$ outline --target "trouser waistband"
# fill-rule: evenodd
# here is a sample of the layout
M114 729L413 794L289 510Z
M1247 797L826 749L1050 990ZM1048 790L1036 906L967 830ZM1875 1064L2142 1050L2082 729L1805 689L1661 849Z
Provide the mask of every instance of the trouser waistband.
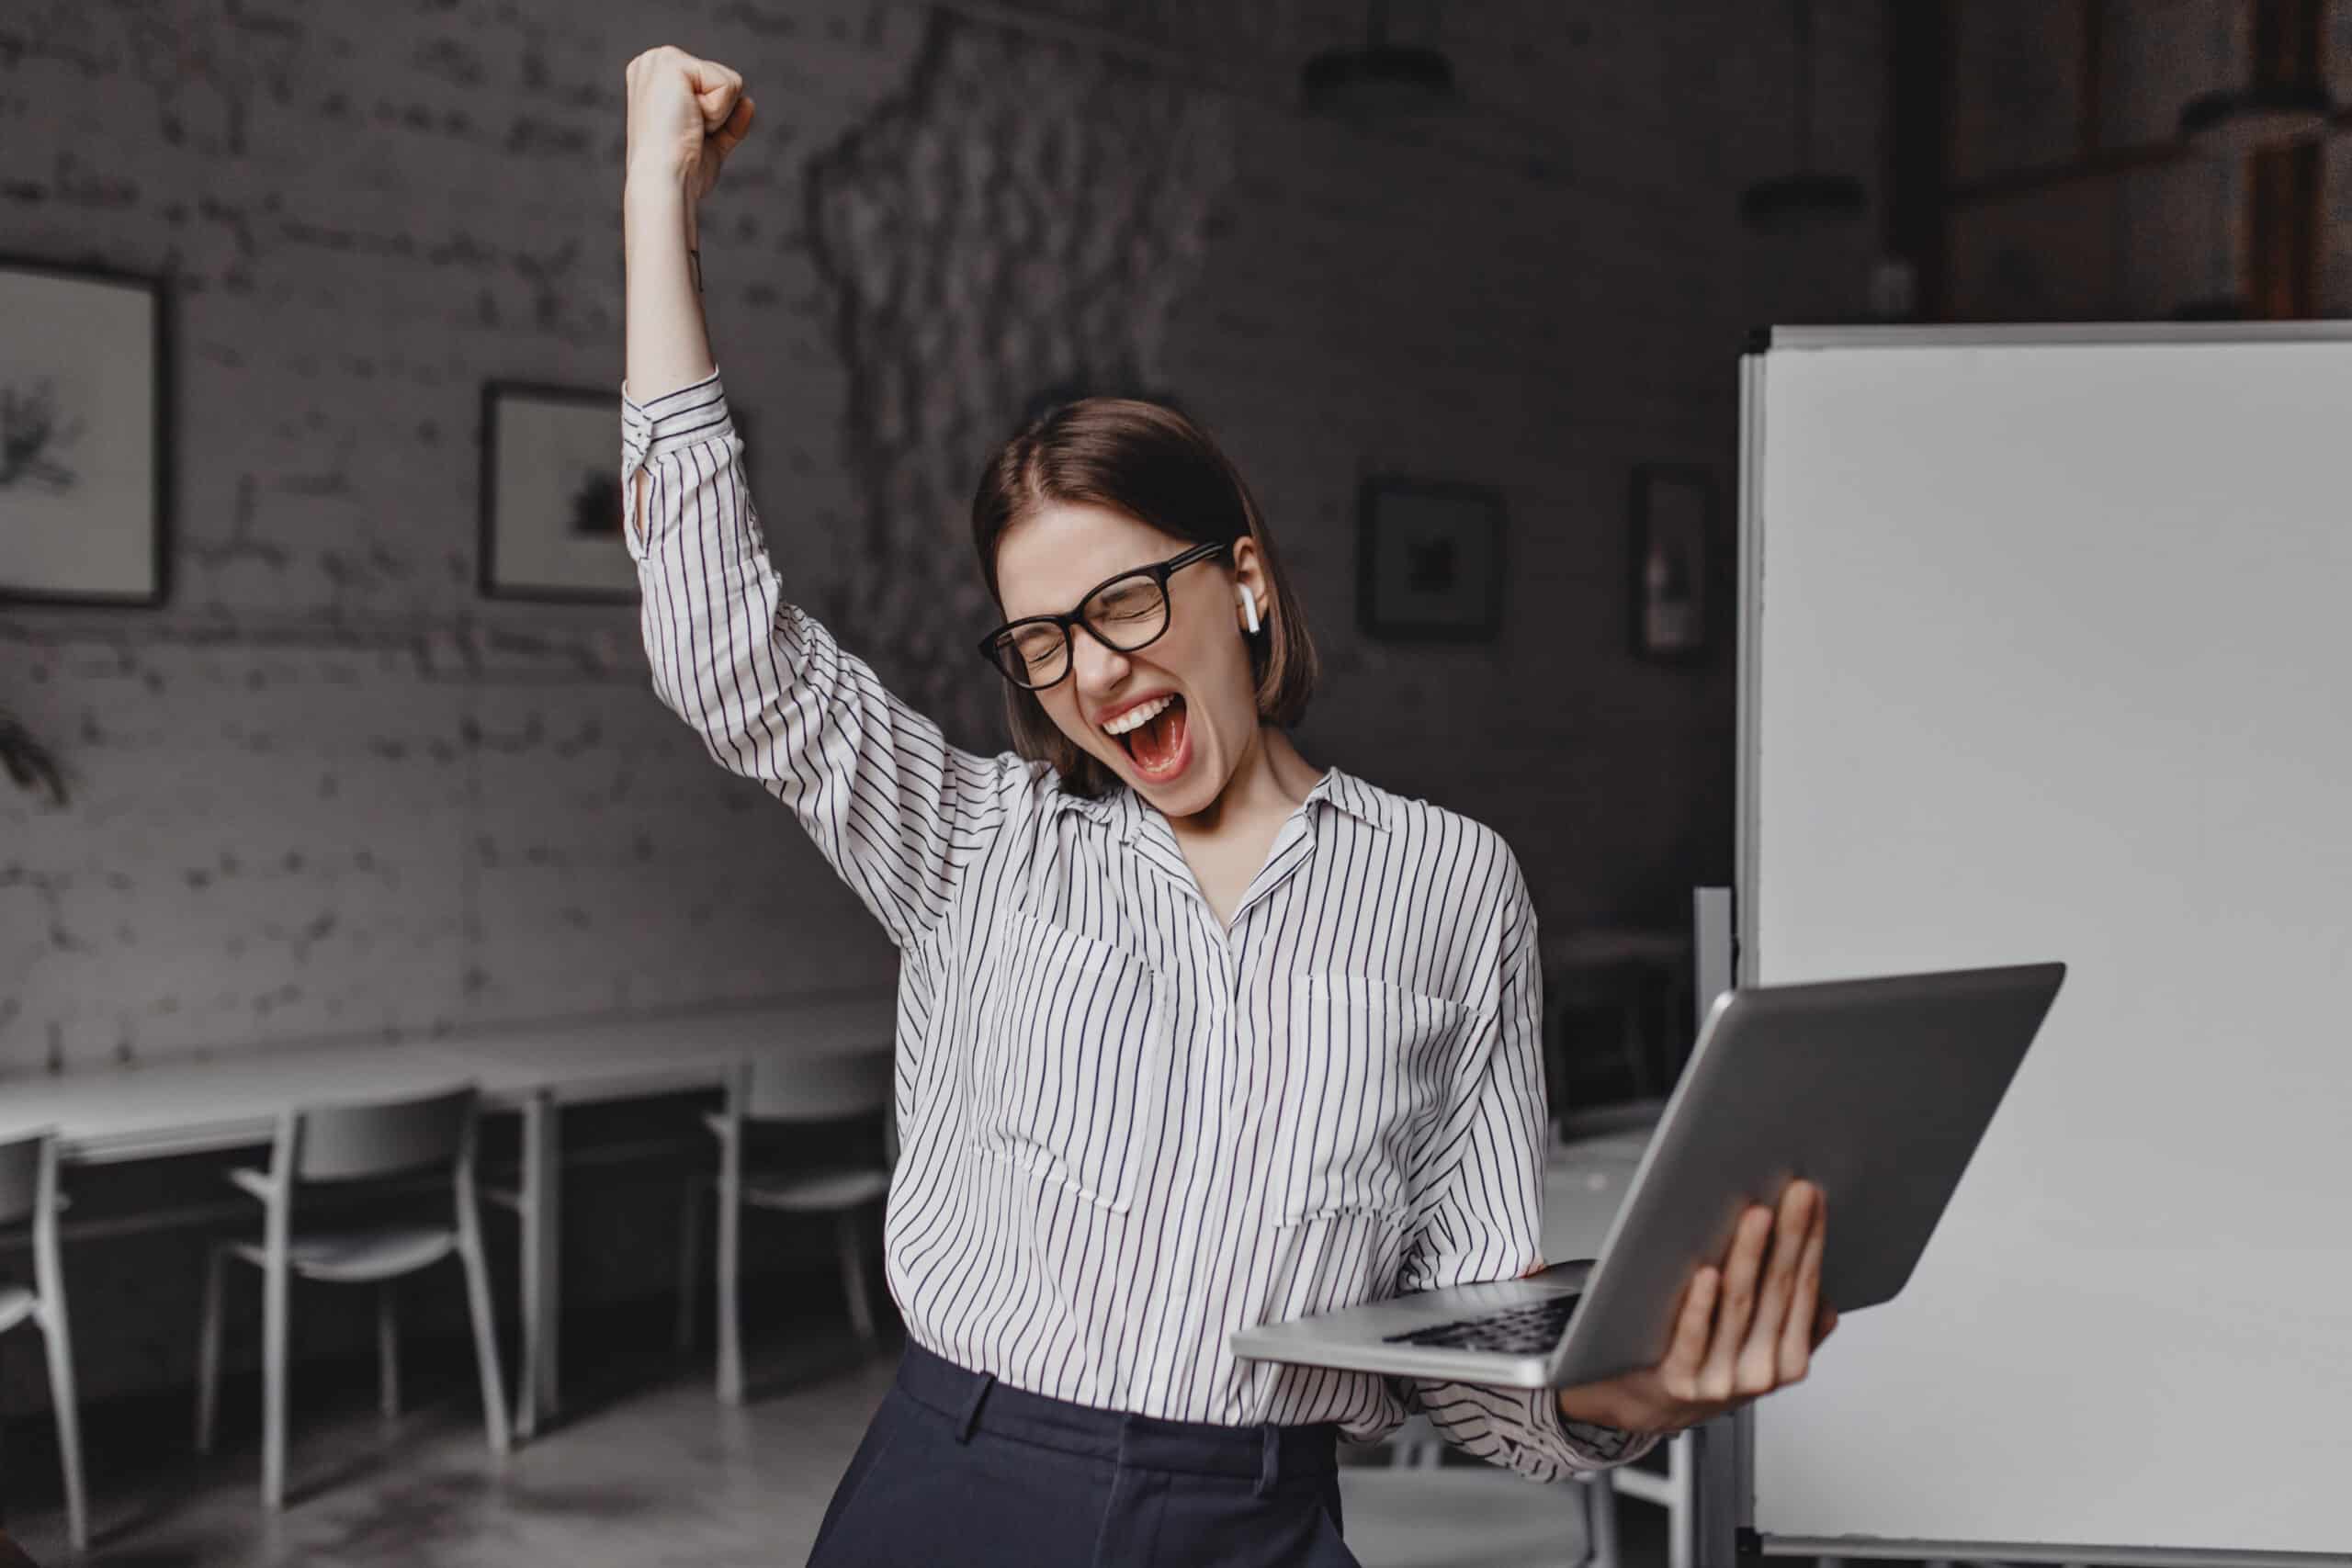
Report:
M897 1373L898 1386L910 1397L951 1419L960 1441L978 1429L1143 1469L1256 1479L1261 1494L1286 1478L1324 1478L1335 1472L1338 1431L1336 1424L1228 1426L1173 1420L1075 1404L1005 1385L988 1373L971 1371L910 1341Z

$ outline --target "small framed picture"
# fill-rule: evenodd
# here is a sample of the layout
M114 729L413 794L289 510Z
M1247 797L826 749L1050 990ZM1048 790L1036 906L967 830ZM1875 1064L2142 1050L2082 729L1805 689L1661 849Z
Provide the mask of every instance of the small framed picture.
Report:
M1630 568L1631 646L1636 657L1662 663L1697 663L1706 659L1710 648L1716 571L1715 489L1711 473L1702 467L1679 464L1637 464L1633 474Z
M27 259L0 258L0 600L96 605L160 605L167 598L169 476L165 293L162 279L95 268L55 266Z
M581 603L635 602L639 592L636 568L623 542L620 482L620 406L618 391L500 380L484 383L482 397L479 589L484 597Z
M1504 507L1500 491L1488 487L1379 475L1364 480L1360 491L1359 619L1363 630L1370 636L1399 640L1488 640L1498 635L1501 621L1504 554Z

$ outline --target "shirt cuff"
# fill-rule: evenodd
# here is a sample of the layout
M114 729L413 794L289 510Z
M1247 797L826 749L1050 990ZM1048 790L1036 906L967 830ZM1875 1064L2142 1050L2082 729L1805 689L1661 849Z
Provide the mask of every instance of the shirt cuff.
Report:
M637 469L653 459L703 440L734 434L719 371L715 368L708 377L639 403L624 379L621 389L623 449L622 483L632 485Z
M1593 1468L1615 1468L1633 1461L1648 1453L1661 1438L1658 1434L1639 1434L1606 1426L1569 1419L1560 1411L1555 1396L1543 1400L1566 1448Z

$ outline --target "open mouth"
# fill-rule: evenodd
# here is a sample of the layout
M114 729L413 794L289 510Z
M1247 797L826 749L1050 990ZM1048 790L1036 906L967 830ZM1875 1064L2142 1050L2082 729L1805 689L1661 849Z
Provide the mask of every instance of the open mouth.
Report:
M1170 694L1120 717L1115 723L1129 724L1139 712L1147 716L1113 735L1126 751L1139 774L1154 782L1175 776L1189 757L1186 706L1182 697Z

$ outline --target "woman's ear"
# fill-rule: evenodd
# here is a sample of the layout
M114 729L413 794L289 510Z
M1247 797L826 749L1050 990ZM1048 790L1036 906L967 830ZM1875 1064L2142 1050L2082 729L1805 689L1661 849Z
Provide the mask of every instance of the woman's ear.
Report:
M1235 541L1231 548L1232 570L1236 585L1235 610L1245 634L1256 634L1271 617L1272 607L1271 589L1261 557L1253 539L1245 534Z

